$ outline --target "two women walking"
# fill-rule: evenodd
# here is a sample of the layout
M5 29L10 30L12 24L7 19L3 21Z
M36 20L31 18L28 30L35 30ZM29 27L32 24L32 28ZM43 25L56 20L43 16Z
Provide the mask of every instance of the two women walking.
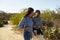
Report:
M23 37L24 37L24 40L31 40L32 38L33 37L34 40L34 36L36 36L37 37L38 36L38 38L40 38L40 36L39 35L44 33L42 33L41 28L42 28L42 21L41 21L40 13L41 14L39 10L36 10L36 12L34 13L34 9L30 7L28 8L28 10L27 10L26 15L22 18L21 22L19 22L18 28L21 30L21 29L25 29L23 30ZM34 36L33 35L34 34ZM40 39L39 40L40 40Z

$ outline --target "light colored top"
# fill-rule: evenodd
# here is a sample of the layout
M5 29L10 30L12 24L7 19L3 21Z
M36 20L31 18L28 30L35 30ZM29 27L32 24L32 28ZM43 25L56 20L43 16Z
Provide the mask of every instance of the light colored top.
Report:
M21 28L23 27L24 24L24 27L29 26L30 28L30 32L32 32L33 28L33 22L32 18L27 17L23 17L25 18L22 18L21 22L19 22L18 27ZM28 24L26 23L28 22ZM27 19L27 22L26 21Z
M37 28L37 29L41 27L42 26L42 22L41 17L33 17L34 24Z

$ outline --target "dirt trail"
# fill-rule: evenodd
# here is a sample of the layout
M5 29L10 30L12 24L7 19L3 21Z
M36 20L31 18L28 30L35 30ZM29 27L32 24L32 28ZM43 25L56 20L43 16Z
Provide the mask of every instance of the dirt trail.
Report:
M12 29L11 26L13 26L9 24L7 25L3 26L5 27L0 28L0 40L23 40L23 36L19 34L17 34L13 31L10 29Z

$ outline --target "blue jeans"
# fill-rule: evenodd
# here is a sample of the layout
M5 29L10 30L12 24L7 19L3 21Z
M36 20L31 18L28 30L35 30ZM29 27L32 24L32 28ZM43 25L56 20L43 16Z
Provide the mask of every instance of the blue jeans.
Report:
M32 36L32 33L27 31L24 31L24 40L30 40Z

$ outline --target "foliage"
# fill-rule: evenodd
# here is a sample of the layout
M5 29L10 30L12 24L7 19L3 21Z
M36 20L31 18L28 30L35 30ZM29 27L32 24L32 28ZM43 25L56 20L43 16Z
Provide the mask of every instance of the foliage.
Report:
M49 10L45 10L43 11L42 12L41 17L43 18L41 19L47 20L56 19L60 19L60 15L57 11L57 14L56 12L52 10L53 11Z
M43 31L45 38L48 38L48 40L60 40L60 36L59 38L60 34L60 28L56 27L49 27L45 26L44 33Z
M0 26L3 26L3 24L8 24L8 21L11 16L12 15L14 14L3 12L5 11L0 11Z
M13 15L12 16L10 19L10 20L12 23L17 25L20 21L21 19L25 14L27 9L22 10L20 13L17 13Z
M4 26L3 25L3 21L0 21L0 27Z

